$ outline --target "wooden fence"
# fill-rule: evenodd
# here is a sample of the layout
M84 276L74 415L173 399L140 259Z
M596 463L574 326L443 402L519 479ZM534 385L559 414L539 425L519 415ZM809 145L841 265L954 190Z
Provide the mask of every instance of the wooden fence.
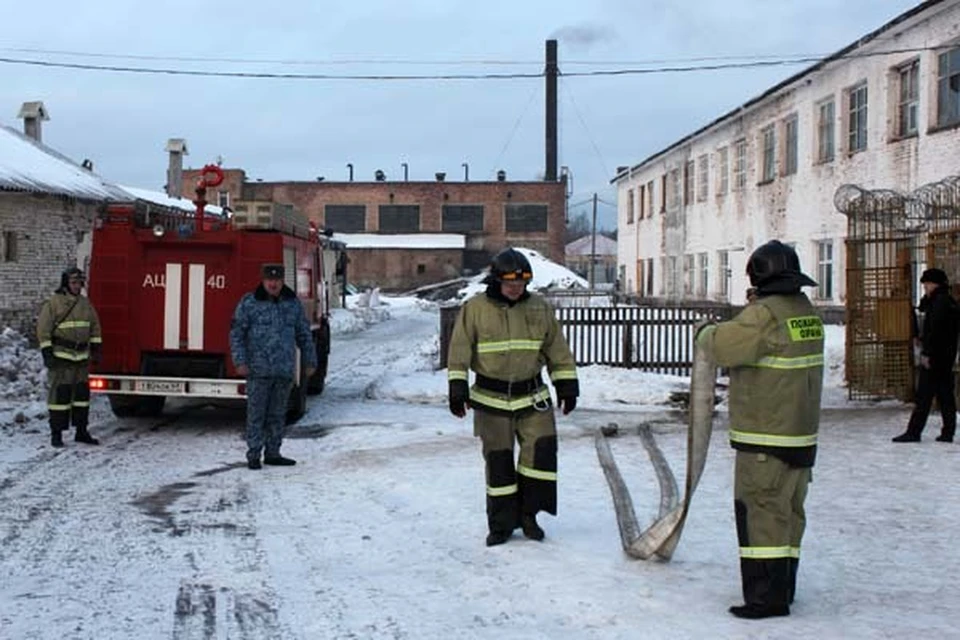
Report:
M692 362L693 330L696 324L707 318L722 320L730 318L736 309L729 306L619 306L615 307L558 307L555 312L578 365L597 364L637 369L662 374L689 375ZM440 366L445 369L450 335L460 306L441 307Z

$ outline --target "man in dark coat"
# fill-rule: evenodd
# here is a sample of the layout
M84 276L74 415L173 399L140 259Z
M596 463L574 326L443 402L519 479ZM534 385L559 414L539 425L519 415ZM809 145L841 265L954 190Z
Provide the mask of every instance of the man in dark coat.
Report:
M925 293L920 302L919 309L924 315L920 336L921 343L919 377L914 408L904 433L893 438L893 442L919 442L931 408L933 399L937 398L942 417L941 434L935 439L940 442L953 442L956 428L956 411L955 386L953 368L956 361L960 328L960 309L949 292L947 275L942 269L930 268L922 274L920 281Z

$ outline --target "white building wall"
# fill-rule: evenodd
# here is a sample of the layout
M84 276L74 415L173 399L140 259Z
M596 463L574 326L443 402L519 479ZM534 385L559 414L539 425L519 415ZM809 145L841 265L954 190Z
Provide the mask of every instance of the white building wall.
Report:
M702 299L695 280L693 291L684 292L684 256L706 253L708 260L707 299L743 304L749 283L745 274L746 261L754 248L775 238L795 245L805 272L818 280L817 242L832 241L832 296L816 300L825 306L845 303L844 239L848 221L834 206L834 193L842 184L853 183L869 189L883 188L907 191L960 172L960 127L936 128L938 54L960 45L960 0L941 3L894 27L844 57L808 74L647 162L621 175L618 181L618 261L627 275L625 284L627 292L676 299ZM897 139L899 80L898 68L914 59L920 60L919 134ZM864 80L868 87L867 150L848 153L848 90ZM699 188L695 178L692 203L672 203L672 171L680 169L682 194L684 166L706 154L709 159L709 179L706 200L697 200ZM831 162L818 163L818 105L822 100L833 97L835 156ZM776 178L761 185L762 129L772 124L776 133ZM795 114L798 124L798 164L796 174L785 176L785 120ZM741 138L747 141L747 178L744 190L734 190L735 142ZM718 193L720 149L728 148L728 192ZM721 250L729 255L729 295L723 295L719 261ZM645 274L650 257L654 264L654 291L648 291L639 280L641 269ZM640 206L640 195L653 181L655 207ZM672 291L669 264L676 258L678 287ZM628 223L629 191L634 191L633 221ZM668 192L666 210L662 209L664 176Z

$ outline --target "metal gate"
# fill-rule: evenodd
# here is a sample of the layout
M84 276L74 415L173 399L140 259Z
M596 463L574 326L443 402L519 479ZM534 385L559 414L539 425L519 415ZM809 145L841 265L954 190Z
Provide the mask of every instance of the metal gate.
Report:
M926 185L909 194L888 190L866 190L854 185L844 185L835 193L835 206L849 219L846 246L847 267L846 290L846 377L850 399L897 398L907 402L913 399L915 368L913 342L918 326L914 308L920 296L918 279L923 269L937 266L948 274L955 297L960 288L960 175Z

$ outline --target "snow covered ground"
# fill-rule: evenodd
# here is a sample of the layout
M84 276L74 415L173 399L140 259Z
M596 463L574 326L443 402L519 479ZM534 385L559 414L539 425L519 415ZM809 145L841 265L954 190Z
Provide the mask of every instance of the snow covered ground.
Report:
M413 638L622 639L651 638L956 638L960 617L951 589L960 564L952 537L960 522L960 492L954 487L959 446L934 442L940 417L933 416L922 444L891 444L906 422L909 408L896 403L848 403L842 385L843 329L828 328L828 376L819 460L811 487L797 601L789 618L750 622L732 618L725 608L740 601L738 558L732 510L733 453L726 443L725 411L718 413L709 458L680 544L671 562L630 560L622 551L609 491L594 450L595 429L615 421L625 433L611 442L642 527L654 518L660 497L655 475L633 426L649 424L678 477L684 472L684 414L668 400L686 380L600 367L581 369L583 396L576 412L558 418L560 437L559 516L540 518L548 536L542 544L516 536L503 547L485 548L484 485L480 448L468 420L457 420L446 411L446 371L436 371L439 324L437 307L408 299L383 298L383 307L337 311L328 387L288 435L283 452L299 460L297 467L248 471L243 464L242 416L238 411L171 404L161 419L115 419L99 397L94 403L92 428L102 447L48 447L39 356L16 345L16 335L0 339L0 638L127 640L131 638Z

